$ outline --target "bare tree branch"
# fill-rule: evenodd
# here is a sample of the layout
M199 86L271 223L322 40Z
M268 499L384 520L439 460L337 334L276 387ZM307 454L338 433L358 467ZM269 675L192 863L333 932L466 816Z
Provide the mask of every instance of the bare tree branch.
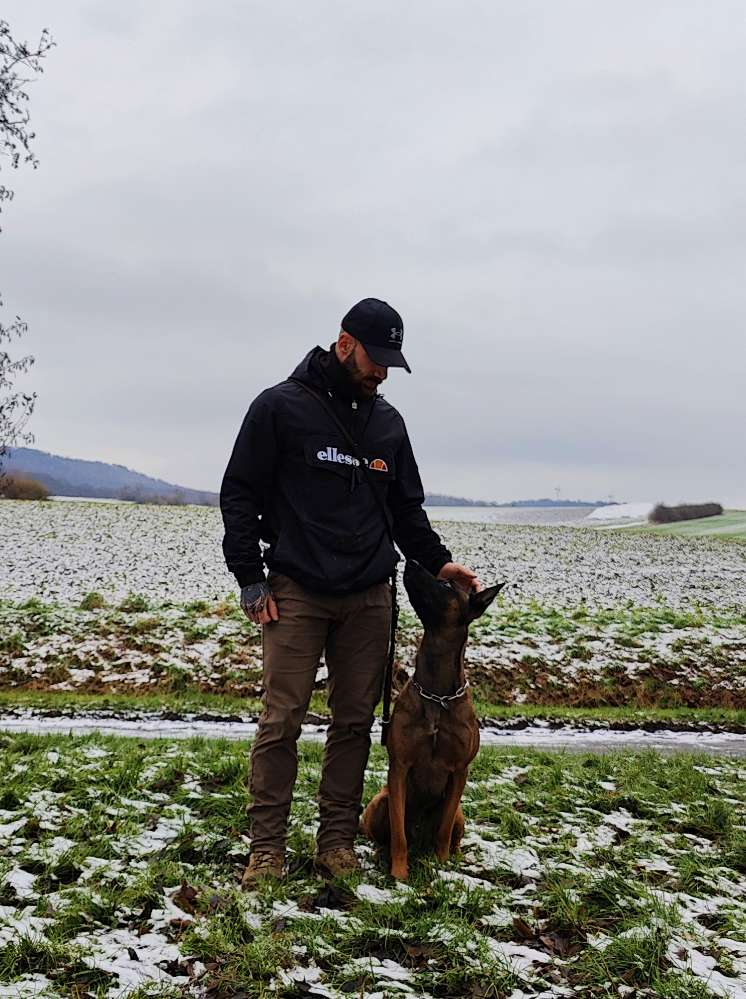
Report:
M36 134L30 128L30 98L26 87L44 71L43 60L54 45L49 31L45 28L34 46L14 40L8 23L0 19L0 170L3 162L12 169L18 169L21 164L29 164L35 169L39 164L31 147ZM34 409L37 394L13 390L16 376L27 372L34 363L34 357L30 355L13 358L3 345L21 337L27 332L27 324L17 315L10 324L0 323L0 486L3 479L3 460L10 447L33 442L33 434L23 430ZM12 200L14 192L5 185L0 183L0 213L5 202Z

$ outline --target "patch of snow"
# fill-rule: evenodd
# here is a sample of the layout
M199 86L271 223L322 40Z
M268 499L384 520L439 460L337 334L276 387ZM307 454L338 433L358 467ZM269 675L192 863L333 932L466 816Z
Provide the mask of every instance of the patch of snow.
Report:
M382 960L372 957L359 957L348 962L349 966L368 972L378 978L388 979L394 982L408 982L412 980L412 972L391 959Z
M294 900L274 900L272 907L272 919L304 919L321 920L325 918L332 918L343 924L351 919L344 911L321 907L317 912L301 910Z
M395 893L389 889L382 889L372 885L364 884L360 884L355 888L355 893L359 899L373 903L380 904L393 902L397 899Z
M532 990L531 992L525 992L520 988L513 991L507 999L556 999L556 997L573 997L578 995L571 987L559 985L553 985L548 990L544 990L538 993ZM624 994L620 990L620 995Z
M535 965L552 963L551 957L544 952L519 944L497 941L488 937L486 940L491 951L496 955L502 958L519 974L531 970Z
M505 908L500 907L481 918L481 922L487 926L498 928L508 927L512 926L514 917L512 912Z
M543 874L542 864L536 852L530 848L509 848L498 842L486 840L474 833L470 833L463 841L463 845L470 848L475 847L481 852L481 858L472 858L491 868L500 868L509 870L515 874L531 880L539 880Z
M615 504L596 508L586 516L585 520L602 521L627 520L635 520L646 521L656 504L649 502L633 502L631 503Z
M194 916L178 907L168 895L164 893L164 903L162 908L153 910L150 917L151 925L154 930L161 930L168 926L170 922L175 920L185 922L190 922L194 920Z
M60 836L56 836L50 841L42 845L41 850L48 862L54 862L65 853L74 848L77 844L73 841L67 838Z
M146 830L128 843L123 843L123 847L131 854L142 855L149 854L161 849L175 838L182 832L184 825L184 818L180 816L175 818L165 817L160 819L157 826L151 830Z
M159 933L151 932L139 936L127 929L98 930L80 935L71 942L90 952L80 959L90 967L100 969L118 978L120 986L109 991L110 999L119 999L137 987L152 982L171 985L186 984L188 980L186 976L172 976L159 966L181 960L182 956L177 945L171 943Z
M438 875L441 880L458 884L468 889L473 889L477 888L481 889L494 890L494 885L489 881L472 876L459 871L443 870L438 870Z
M584 831L575 826L568 827L567 831L573 833L576 838L576 844L570 853L576 857L593 852L598 849L603 849L612 845L616 838L616 832L610 827L602 825L593 830Z
M24 976L12 984L0 985L0 999L34 999L39 996L43 996L49 999L55 999L61 994L55 990L54 984L42 974L32 974Z
M742 956L746 957L746 942L732 939L719 937L718 940L718 945L723 949Z
M20 937L26 937L36 942L44 940L44 928L54 921L49 918L31 916L32 906L27 906L15 915L8 912L9 907L2 907L4 914L0 911L0 948L4 947Z
M634 826L642 821L634 817L625 809L620 809L619 811L607 814L603 820L603 824L625 832L631 831Z
M36 894L33 890L33 885L35 881L35 875L18 867L10 870L5 876L5 882L13 888L17 897L21 899L26 898L36 898Z
M289 970L283 969L279 969L278 976L281 983L289 986L295 983L306 983L310 984L319 982L321 977L321 970L313 964L307 967L298 966Z
M716 970L717 959L698 950L685 941L679 938L675 938L668 944L667 957L675 967L688 972L704 981L708 989L716 995L730 999L746 999L746 978L742 977L736 978L727 977Z
M673 875L677 874L676 869L663 857L658 855L647 857L642 857L636 858L634 862L637 867L653 873L661 873Z
M12 822L0 825L0 840L7 840L18 830L24 826L28 820L26 817L22 817Z

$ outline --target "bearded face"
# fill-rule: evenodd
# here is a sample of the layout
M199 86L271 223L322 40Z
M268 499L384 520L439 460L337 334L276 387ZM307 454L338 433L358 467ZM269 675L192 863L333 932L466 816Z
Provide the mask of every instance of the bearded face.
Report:
M366 397L374 396L379 386L387 378L387 368L374 363L369 357L362 344L356 341L353 350L341 362L352 382L359 387L360 393Z

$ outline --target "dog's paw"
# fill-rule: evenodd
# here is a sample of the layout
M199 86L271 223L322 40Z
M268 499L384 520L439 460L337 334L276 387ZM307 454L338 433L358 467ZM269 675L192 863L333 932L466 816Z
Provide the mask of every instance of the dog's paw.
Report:
M406 862L402 863L398 863L392 862L391 869L391 876L398 881L406 882L408 879L408 866Z

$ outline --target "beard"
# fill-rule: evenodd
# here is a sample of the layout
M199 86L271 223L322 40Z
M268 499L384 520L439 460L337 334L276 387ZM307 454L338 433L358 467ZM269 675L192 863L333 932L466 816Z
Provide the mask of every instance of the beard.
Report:
M366 397L371 397L375 395L381 382L377 377L370 375L365 375L355 360L354 353L351 353L346 359L341 362L342 366L346 371L350 379L359 391Z

